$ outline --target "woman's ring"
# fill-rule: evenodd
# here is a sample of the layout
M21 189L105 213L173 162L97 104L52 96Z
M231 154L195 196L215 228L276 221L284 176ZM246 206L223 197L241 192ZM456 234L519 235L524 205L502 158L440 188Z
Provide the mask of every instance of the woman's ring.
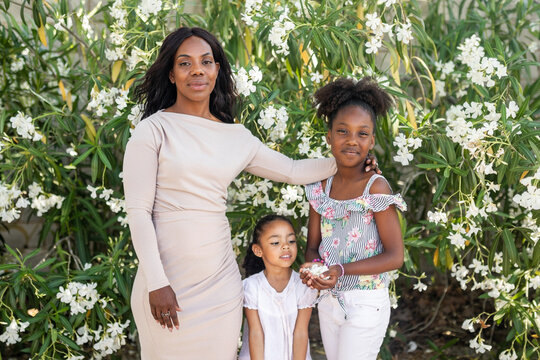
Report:
M170 315L170 311L168 311L165 313L161 312L161 316L164 317L169 317Z

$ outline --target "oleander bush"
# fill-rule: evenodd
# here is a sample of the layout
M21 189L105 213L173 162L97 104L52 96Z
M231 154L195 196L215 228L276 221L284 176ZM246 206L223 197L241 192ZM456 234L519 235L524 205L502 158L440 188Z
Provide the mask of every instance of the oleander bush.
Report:
M0 268L0 356L39 359L59 358L76 359L117 357L122 346L137 337L129 307L130 289L137 262L130 243L122 191L122 152L133 128L140 122L141 106L133 101L134 85L155 58L164 36L179 26L202 26L220 37L234 70L241 106L238 120L269 146L294 158L316 158L330 155L324 140L325 123L316 117L310 98L317 88L341 75L358 79L369 75L396 98L393 113L378 124L375 154L394 191L402 193L410 210L400 216L406 249L406 263L393 277L407 278L419 297L441 274L451 276L462 288L490 305L472 318L456 319L470 335L468 345L478 358L531 359L540 356L540 230L538 217L540 208L540 91L539 68L540 4L533 1L404 1L394 0L348 1L326 0L317 1L203 0L203 14L186 14L183 2L118 0L106 2L22 1L3 0L0 35L0 215L4 229L35 216L43 220L39 243L48 250L44 258L4 246ZM256 219L270 211L292 217L305 245L307 206L302 187L276 183L242 173L229 188L229 214L235 251L241 259ZM399 308L401 287L392 282L392 305ZM504 334L502 341L492 339L492 328ZM391 359L391 351L385 347L381 357Z

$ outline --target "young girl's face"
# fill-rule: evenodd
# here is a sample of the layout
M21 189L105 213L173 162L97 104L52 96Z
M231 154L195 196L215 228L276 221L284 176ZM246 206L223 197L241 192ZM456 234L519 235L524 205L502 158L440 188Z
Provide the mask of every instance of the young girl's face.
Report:
M362 167L368 153L374 146L375 142L374 125L370 113L358 106L352 105L344 108L339 111L333 121L332 127L327 134L327 141L336 160L337 166L348 167Z
M296 237L293 228L288 222L281 220L274 220L264 227L260 236L258 244L253 244L253 250L256 255L262 258L266 268L273 267L290 267L296 259L297 251Z

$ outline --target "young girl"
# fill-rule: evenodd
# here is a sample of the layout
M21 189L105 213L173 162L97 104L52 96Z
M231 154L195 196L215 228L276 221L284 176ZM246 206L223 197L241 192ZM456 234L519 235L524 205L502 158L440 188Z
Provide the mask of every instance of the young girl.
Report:
M268 215L259 220L254 230L252 243L249 248L243 264L247 278L243 281L244 293L244 306L247 324L244 328L242 348L238 360L252 359L277 360L310 360L308 337L308 326L313 304L317 295L316 291L303 285L298 273L294 271L290 267L295 260L297 253L297 247L295 233L290 220L285 217L277 215Z
M306 195L310 203L306 262L301 269L301 277L310 287L323 290L318 307L322 340L328 360L363 359L376 359L388 325L390 313L390 303L387 287L389 280L387 272L402 267L404 252L402 238L396 207L405 211L406 206L399 194L393 196L389 185L383 176L362 171L364 160L375 144L375 134L376 118L385 115L392 103L390 96L376 85L372 79L365 78L357 82L349 79L338 79L315 92L318 117L325 117L328 122L327 141L336 160L338 170L334 177L306 186ZM330 269L318 277L307 271L316 261L324 262Z

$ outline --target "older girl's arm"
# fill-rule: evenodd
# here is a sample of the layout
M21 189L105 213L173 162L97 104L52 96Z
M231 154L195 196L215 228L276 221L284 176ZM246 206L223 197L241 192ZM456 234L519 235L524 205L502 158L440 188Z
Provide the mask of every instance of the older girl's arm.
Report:
M246 318L248 323L249 331L249 348L250 356L251 360L264 360L264 333L257 310L249 309L244 307Z
M300 310L299 308L296 322L295 327L293 334L293 360L305 360L306 358L308 347L308 333L309 321L311 316L312 308L305 308Z

